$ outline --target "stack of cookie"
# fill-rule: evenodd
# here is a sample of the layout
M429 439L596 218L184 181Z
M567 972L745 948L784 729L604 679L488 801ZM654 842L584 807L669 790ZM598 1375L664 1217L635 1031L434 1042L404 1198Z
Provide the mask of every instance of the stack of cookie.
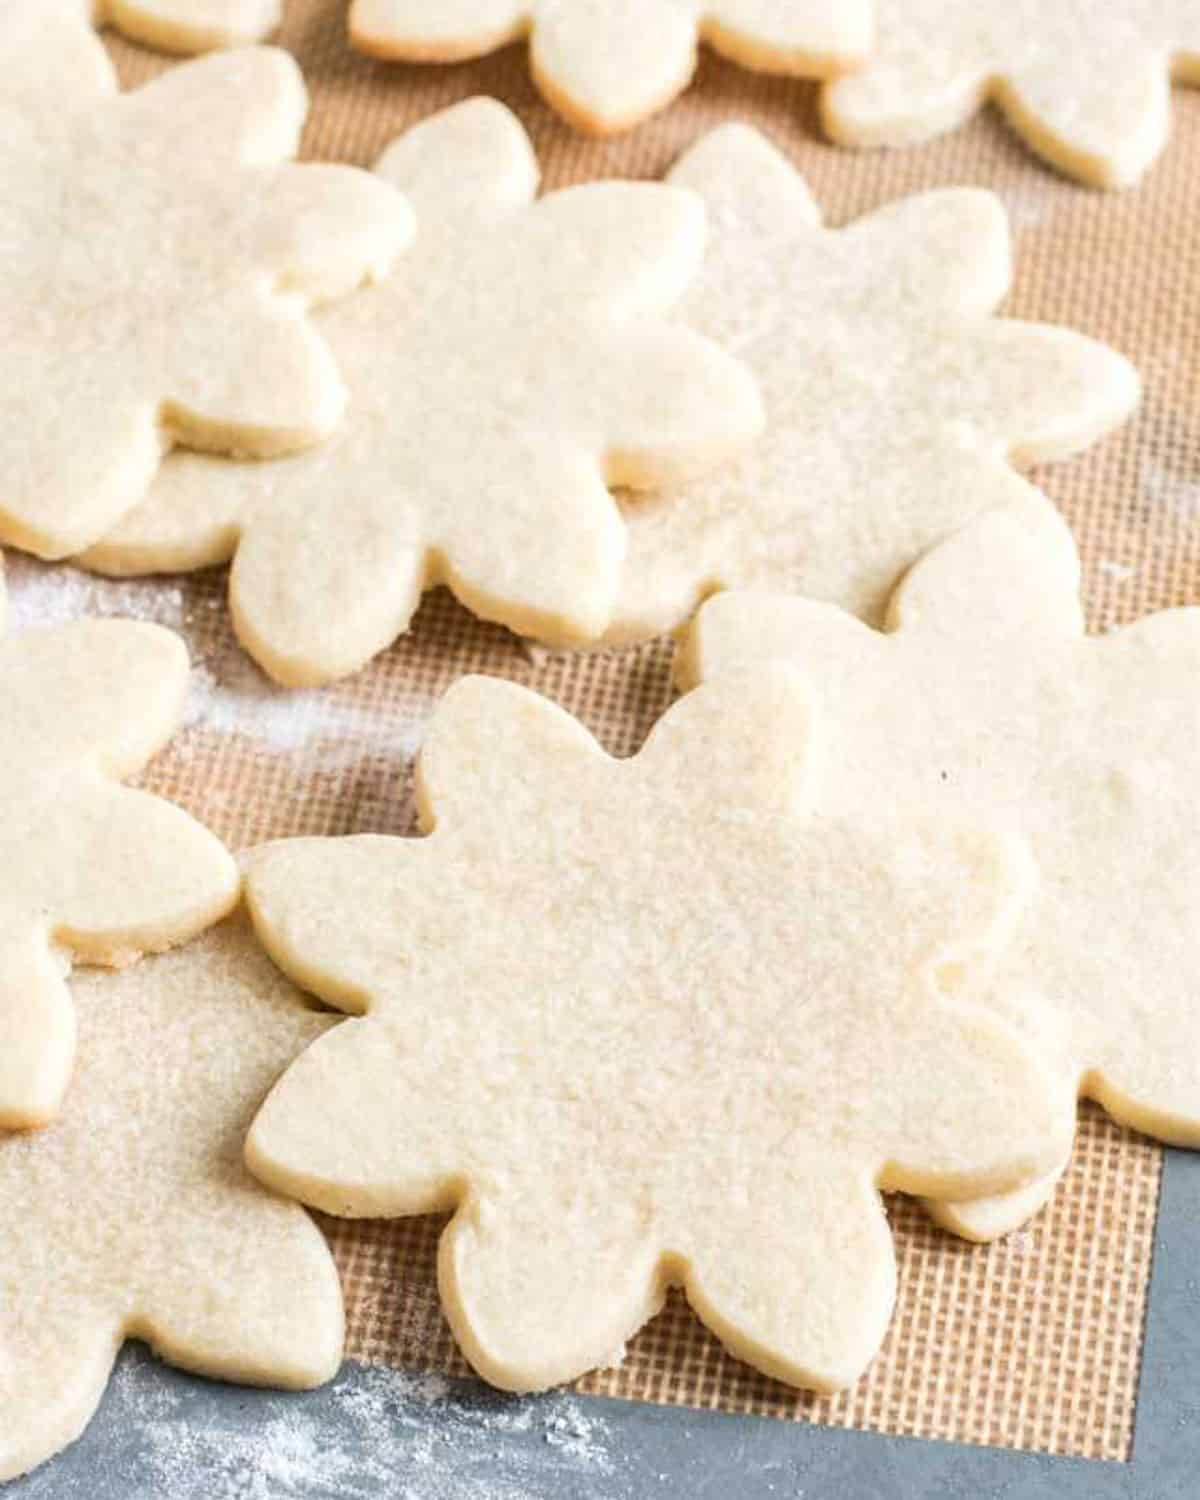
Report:
M1069 327L998 317L1013 275L1000 200L981 187L938 188L829 229L795 165L759 132L732 120L689 145L663 182L596 180L542 194L532 140L504 103L473 96L406 129L367 169L297 160L309 97L290 54L254 44L280 23L277 0L12 0L0 14L0 148L7 191L0 215L0 543L37 558L128 579L229 565L229 614L241 648L287 692L374 672L432 588L576 667L674 632L679 697L632 760L611 759L578 720L528 688L477 675L454 685L430 724L415 775L422 836L287 839L232 853L180 807L128 785L184 721L190 661L176 634L144 620L81 619L0 639L0 1305L0 1479L24 1473L75 1439L93 1415L122 1341L141 1337L174 1364L227 1380L309 1388L336 1373L344 1344L341 1290L325 1240L299 1204L351 1219L452 1212L438 1263L443 1306L461 1350L484 1379L512 1391L541 1390L607 1363L677 1288L735 1355L790 1385L835 1391L858 1379L885 1338L897 1276L881 1193L913 1193L957 1236L993 1241L1043 1207L1068 1162L1079 1096L1159 1140L1200 1146L1200 955L1189 898L1200 873L1189 808L1200 767L1200 617L1172 610L1105 637L1085 634L1076 546L1060 512L1017 469L1079 453L1123 423L1139 404L1140 377L1121 354ZM570 125L603 133L631 128L686 88L701 39L741 66L827 82L822 115L837 142L901 146L950 128L992 92L1037 152L1088 183L1130 184L1163 147L1170 61L1200 77L1200 29L1190 0L1060 4L1052 27L1029 0L981 10L969 0L354 0L349 40L380 59L449 63L527 38L536 85ZM122 92L98 26L164 50L207 53Z

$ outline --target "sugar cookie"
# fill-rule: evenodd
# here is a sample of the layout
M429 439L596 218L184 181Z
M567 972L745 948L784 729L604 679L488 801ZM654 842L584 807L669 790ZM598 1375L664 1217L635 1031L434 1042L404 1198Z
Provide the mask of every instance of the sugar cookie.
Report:
M704 1321L738 1355L779 1379L829 1389L853 1381L876 1351L890 1317L895 1269L879 1187L956 1196L1018 1185L1060 1157L1074 1114L1052 1106L1048 1077L1008 1026L951 992L1004 941L1032 876L1021 842L932 826L875 837L870 806L840 821L813 812L814 757L805 694L795 673L783 667L700 690L669 712L633 761L611 761L575 719L527 690L484 677L462 680L444 699L418 766L425 839L294 840L258 850L247 873L251 913L269 952L300 983L357 1018L312 1046L276 1086L250 1132L246 1160L268 1184L343 1217L457 1212L440 1245L439 1282L448 1317L467 1358L493 1384L520 1390L544 1387L609 1361L679 1283Z
M1094 186L1113 188L1133 184L1161 153L1169 132L1169 79L1200 84L1200 9L1194 0L1011 0L983 5L979 0L874 0L877 23L876 48L862 71L825 89L822 112L828 132L841 143L860 146L905 146L925 141L962 123L991 97L1033 150L1062 171Z
M727 594L705 604L693 625L680 669L684 681L756 675L764 660L783 657L809 676L826 717L830 769L822 793L832 815L870 806L924 809L938 818L988 820L1029 838L1039 872L1038 894L999 973L997 1000L1019 1018L1050 1062L1062 1093L1096 1098L1117 1120L1170 1142L1200 1148L1200 942L1194 917L1200 865L1194 810L1200 763L1200 610L1167 610L1107 636L1085 637L1078 597L1079 565L1071 535L1049 502L1035 495L1019 506L978 519L923 560L895 594L888 633L881 634L827 605L794 598ZM1017 1198L938 1207L938 1218L973 1238L987 1239L1016 1226L1047 1197L1057 1175Z
M135 92L119 94L103 46L83 15L54 2L41 11L21 4L0 13L0 52L17 79L0 87L0 161L5 189L0 222L0 539L45 557L64 557L96 541L142 498L170 442L264 457L304 447L327 435L342 414L346 394L333 359L305 316L310 304L340 295L389 268L411 231L411 218L399 194L368 174L347 167L291 164L308 103L296 63L280 50L246 48L183 64Z
M165 467L145 504L84 558L93 568L120 573L196 568L235 556L230 600L239 639L270 674L286 685L318 684L354 672L406 629L424 588L446 582L471 610L520 632L578 645L605 630L619 586L626 532L607 484L648 485L693 476L744 447L761 430L761 402L747 373L700 336L662 320L700 265L704 236L704 207L695 195L653 184L599 182L536 199L537 175L532 149L516 118L496 101L475 98L423 123L392 145L377 170L415 205L419 227L415 247L389 281L330 310L320 324L354 390L348 417L334 440L306 455L267 465L231 464L180 454Z
M900 200L840 230L824 229L802 178L761 136L739 125L713 131L682 158L669 180L700 192L709 206L710 236L705 268L684 307L690 323L744 359L761 383L767 410L767 434L737 463L683 488L632 498L625 508L630 541L623 588L608 638L618 645L675 627L716 588L781 589L828 600L875 622L903 571L931 546L976 515L1029 488L1009 467L1069 456L1126 418L1138 399L1138 378L1127 362L1102 345L1062 328L996 318L993 312L1010 285L1010 245L1004 209L996 196L976 189L941 189Z
M302 1210L267 1193L244 1171L243 1139L257 1107L283 1068L328 1027L328 1017L315 1012L260 952L244 919L236 917L180 952L149 960L122 976L79 976L73 981L84 1045L79 1074L61 1120L45 1133L0 1140L0 1482L34 1467L77 1438L94 1414L122 1340L142 1337L168 1362L215 1378L295 1388L317 1385L333 1376L341 1359L343 1317L338 1275L321 1233Z
M549 104L577 128L608 135L630 128L664 106L687 87L695 68L698 41L749 68L770 73L827 79L863 61L871 39L870 0L437 0L353 0L350 13L351 40L358 49L383 58L423 62L450 62L482 55L528 35L533 78Z
M43 1125L57 1113L69 1078L75 1046L75 1017L64 975L72 958L116 967L190 936L221 917L237 899L238 875L232 860L213 836L172 803L116 784L139 770L172 734L180 718L190 673L182 641L160 626L125 621L89 620L0 640L0 866L6 871L0 887L0 1129ZM0 578L0 626L3 620L3 590Z

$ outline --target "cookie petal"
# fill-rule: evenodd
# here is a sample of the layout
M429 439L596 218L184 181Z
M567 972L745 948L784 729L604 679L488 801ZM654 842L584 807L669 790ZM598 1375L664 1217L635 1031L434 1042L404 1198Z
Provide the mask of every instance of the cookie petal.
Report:
M1103 188L1133 185L1163 150L1169 133L1170 79L1166 58L1158 51L1105 53L1091 49L1084 55L1055 54L1035 64L1017 68L996 94L1013 125L1038 153L1069 174Z
M179 330L172 354L163 416L171 433L193 448L270 459L311 445L332 433L347 404L347 392L328 346L296 308L261 289L244 289L189 315Z
M275 680L289 687L317 686L357 671L408 627L427 582L426 547L407 508L385 504L379 495L357 496L347 489L314 494L302 516L266 502L242 519L243 534L230 577L230 604L239 641Z
M1020 467L1067 458L1086 449L1126 421L1137 408L1142 394L1138 372L1128 361L1107 346L1064 328L1008 320L991 325L979 337L978 380L959 394L981 425L992 425L1007 446L1007 457ZM1056 392L1052 407L1044 399L1047 388Z
M569 298L569 307L625 321L664 311L679 300L700 267L705 243L705 207L694 194L652 183L596 182L553 193L540 200L530 217L522 247L528 255L546 260L547 270L558 266L558 274L546 277L547 294ZM561 275L563 265L573 268L570 277Z
M465 1164L454 1155L452 1116L465 1102L449 1098L417 1057L405 1064L394 1039L382 1028L350 1020L313 1044L277 1084L259 1111L246 1141L246 1165L262 1182L279 1192L340 1217L376 1217L441 1212L457 1203ZM360 1105L378 1089L403 1093L408 1127L380 1132Z
M565 752L600 757L602 752L591 734L575 719L546 698L499 679L471 675L460 679L443 697L420 754L417 770L417 792L423 826L428 830L486 816L503 789L504 802L531 818L544 792L543 764Z
M735 223L766 234L782 234L820 227L821 213L805 182L788 159L759 132L743 124L732 123L713 129L682 155L669 174L670 184L697 192L704 198L714 225L724 228Z
M181 809L157 797L97 779L64 790L53 808L44 814L41 868L34 879L44 890L54 916L55 936L79 956L95 963L122 964L144 952L161 950L196 934L228 913L236 902L240 884L236 865L217 839Z
M705 39L717 50L748 67L771 73L793 74L803 77L824 77L838 74L861 64L868 56L872 38L872 15L869 0L841 0L836 6L822 0L716 0L704 29Z
M377 175L403 192L421 219L452 217L459 213L478 214L479 205L518 207L531 203L537 195L539 171L532 145L517 116L499 101L488 97L475 97L446 109L414 126L390 144L375 167Z
M40 113L60 111L63 98L100 101L117 92L116 74L105 48L88 22L86 0L44 0L40 3L6 5L0 13L0 54L6 59L6 76L0 91L0 115L30 121Z
M279 25L282 13L281 0L100 0L100 14L133 40L161 50L183 53L197 53L213 49L246 45L265 37Z
M143 150L168 151L180 159L199 154L207 162L227 160L231 166L272 165L296 154L309 105L300 69L288 52L273 48L244 48L180 64L119 100L125 134L143 143Z
M531 1185L514 1184L495 1201L472 1199L463 1206L443 1234L439 1250L438 1279L446 1315L459 1344L472 1366L492 1384L510 1391L536 1391L566 1381L616 1358L623 1345L661 1305L663 1290L653 1243L641 1232L633 1212L589 1202L586 1190L565 1204Z
M388 997L388 988L379 985L379 974L396 958L397 948L375 949L366 939L407 903L411 912L423 896L424 849L413 841L398 848L393 840L364 837L336 840L298 839L269 844L254 851L247 864L247 902L258 936L277 964L298 984L344 1011L358 1013ZM357 893L354 923L339 928L350 938L347 956L329 964L322 959L343 919L330 908L329 892L352 888ZM430 893L430 905L440 904L436 893ZM401 952L411 940L403 938Z
M990 191L949 187L898 200L849 225L840 236L848 251L856 251L888 270L878 283L885 286L897 316L983 318L992 313L1009 290L1011 278L1010 240L1007 217L1001 200Z
M703 1227L693 1228L686 1255L685 1291L696 1313L730 1351L773 1378L821 1391L838 1391L853 1383L875 1356L887 1330L895 1298L896 1271L891 1236L879 1196L870 1181L832 1160L818 1163L805 1158L799 1192L786 1165L776 1165L774 1179L756 1183L753 1196L735 1213L710 1217Z
M553 6L538 12L531 43L531 64L535 81L550 104L576 127L598 134L615 133L632 126L667 104L689 82L696 63L696 24L684 7L644 0L589 0L583 4Z
M922 558L895 592L889 615L889 629L927 633L931 641L957 635L980 640L1029 639L1046 631L1080 637L1085 629L1080 602L1080 565L1071 530L1054 506L1034 490L1022 501L987 513ZM1015 560L1023 587L997 593L994 588L994 559L1000 553ZM724 619L714 618L710 655L715 648L715 637L736 611L732 605ZM777 649L785 657L782 619ZM979 598L989 597L989 609L980 610ZM806 634L810 621L795 619ZM737 625L744 635L747 626Z
M881 1132L891 1136L891 1157L880 1183L884 1188L949 1199L1003 1192L1029 1183L1031 1179L1059 1168L1075 1132L1075 1106L1067 1091L1053 1089L1052 1076L1025 1042L983 1010L945 1007L899 1018L892 1044L896 1066L925 1080L929 1091L923 1100L908 1091L906 1114L878 1120ZM975 1081L970 1091L948 1098L941 1082L946 1077L969 1077Z
M263 197L245 206L250 216L246 236L254 261L277 275L279 289L296 292L311 303L343 297L363 284L383 280L414 235L413 215L403 197L373 174L337 165L307 163L282 167L265 183Z
M180 720L190 668L185 646L171 631L148 623L118 620L86 620L38 631L0 643L0 665L4 682L4 720L0 728L0 752L14 759L24 752L33 756L39 770L89 765L114 777L134 774L170 737Z
M167 457L144 499L95 545L79 556L77 563L109 576L138 576L163 572L188 572L228 561L234 554L245 522L274 490L274 465L238 464L200 454L177 452Z
M783 813L797 813L813 804L819 782L819 729L810 694L800 674L785 666L758 670L746 681L730 677L708 683L684 699L654 726L634 764L639 775L663 780L662 796L685 802L692 785L721 786L721 807L713 815L737 817L741 809L772 807Z
M981 106L987 91L987 69L983 64L965 65L961 59L934 46L869 60L864 68L828 84L821 94L821 116L826 133L839 144L858 147L909 146L926 142L959 126Z
M0 1408L6 1416L0 1431L0 1482L21 1476L78 1438L99 1405L120 1344L119 1320L88 1303L85 1295L59 1305L33 1290L5 1288L0 1301Z
M964 1201L924 1200L923 1204L933 1221L950 1232L974 1243L991 1243L1019 1229L1043 1209L1052 1197L1066 1168L1069 1159L1065 1156L1061 1165L1023 1190Z
M610 483L641 489L687 482L741 453L765 428L765 415L757 387L747 372L713 345L686 330L673 328L647 332L622 341L614 350L604 376L585 396L597 407L596 424L609 435L605 470Z
M0 469L6 477L0 488L0 540L47 559L58 559L84 549L111 528L143 496L161 462L162 446L155 403L139 392L135 382L122 380L103 355L78 352L66 359L58 352L29 352L21 379L0 393Z
M135 1316L137 1330L168 1363L217 1379L289 1389L311 1389L336 1375L343 1351L344 1319L338 1274L328 1247L317 1227L300 1208L269 1199L248 1182L242 1191L248 1202L244 1211L231 1191L213 1192L210 1202L192 1200L188 1214L171 1225L157 1266L138 1268L146 1280ZM214 1259L214 1224L220 1255Z
M64 964L55 959L44 936L27 930L0 939L0 1038L0 1130L30 1129L46 1125L57 1115L69 1080L75 1053L76 1029L74 1008L64 980ZM0 1391L3 1386L4 1349L0 1335ZM0 1476L4 1475L3 1444L0 1440Z
M480 618L500 621L522 634L557 644L580 645L595 639L607 625L625 554L625 530L619 510L594 461L583 454L556 451L541 443L523 454L520 440L494 449L492 462L482 464L487 510L482 526L472 516L456 516L452 503L445 506L439 532L431 538L437 555L436 574ZM665 422L651 422L655 446L664 440ZM483 438L478 446L483 454L493 445Z
M531 0L444 0L433 10L422 0L352 0L349 22L352 41L357 48L377 56L413 61L450 62L484 55L520 38L528 24Z

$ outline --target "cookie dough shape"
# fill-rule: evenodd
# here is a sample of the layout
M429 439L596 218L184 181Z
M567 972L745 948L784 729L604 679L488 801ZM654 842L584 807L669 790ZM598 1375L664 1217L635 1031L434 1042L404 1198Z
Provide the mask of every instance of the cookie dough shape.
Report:
M691 477L741 450L762 428L760 397L745 370L702 337L663 318L699 269L705 233L704 205L693 194L655 184L597 183L537 198L537 170L531 147L515 116L495 101L475 98L419 125L391 146L376 170L414 203L419 225L416 246L389 281L332 309L320 323L354 391L350 411L336 438L313 452L269 465L230 464L180 454L165 467L146 502L84 559L102 571L125 573L196 568L236 556L229 585L234 622L241 642L272 676L288 686L315 685L354 672L406 630L423 590L443 582L477 615L565 645L595 640L609 623L625 551L625 527L608 485L649 485Z
M176 441L213 451L268 456L305 447L328 435L342 414L347 395L331 354L308 320L307 309L387 270L411 233L411 217L399 194L368 174L347 167L291 164L308 103L295 61L281 50L245 48L182 64L141 89L120 95L106 54L85 13L53 2L43 9L20 4L0 12L0 50L17 81L0 86L0 389L0 539L47 558L70 555L100 538L143 497L166 448Z
M215 1378L292 1388L316 1386L335 1375L342 1352L343 1312L337 1273L322 1235L303 1210L266 1192L246 1172L242 1158L245 1133L261 1101L282 1070L329 1025L261 953L244 918L239 915L180 952L153 959L120 976L80 976L73 982L85 1048L77 1079L60 1122L36 1136L0 1138L0 1482L43 1462L78 1437L94 1414L123 1339L142 1338L173 1365Z
M1134 184L1164 148L1169 132L1170 79L1200 84L1200 7L1192 0L1007 0L1002 4L980 4L978 0L875 0L876 44L864 69L827 87L823 96L824 125L835 140L853 146L907 146L926 141L963 123L989 98L995 101L1031 148L1058 169L1096 187L1115 188Z
M546 1387L608 1362L677 1284L729 1349L775 1378L828 1389L852 1382L876 1352L891 1313L895 1267L879 1187L958 1196L1017 1184L1061 1153L1074 1113L1053 1108L1044 1073L1008 1026L943 988L988 958L1007 933L1032 875L1019 841L929 827L879 840L864 817L832 821L813 812L813 751L805 690L791 670L778 669L697 692L666 715L633 761L612 761L576 721L533 693L492 679L466 679L446 695L419 763L419 796L427 839L298 840L261 849L247 873L252 918L270 953L298 982L357 1018L314 1045L276 1086L247 1138L248 1164L269 1185L342 1217L457 1211L440 1244L439 1286L454 1333L473 1366L489 1381L514 1391Z
M252 43L268 36L278 26L282 15L282 0L92 0L96 22L110 24L135 41L170 52L195 53Z
M438 0L353 0L350 13L351 40L358 49L383 58L421 62L451 62L483 55L528 36L533 78L548 103L575 127L601 136L627 130L663 107L686 88L696 67L698 42L703 40L726 57L756 71L812 78L830 78L865 60L871 40L870 0Z
M1098 439L1130 413L1140 394L1135 370L1112 350L1068 330L993 316L1011 281L1009 233L1000 199L974 188L939 190L900 200L840 230L824 229L802 178L760 135L742 126L726 126L704 137L677 165L669 180L700 192L709 206L710 242L705 267L684 308L691 324L739 355L759 379L767 408L766 435L739 462L685 487L630 499L625 508L630 542L622 593L608 637L614 645L642 639L678 626L707 594L729 587L804 592L877 622L899 577L920 555L971 518L1029 489L1011 467L1068 456Z
M833 814L871 806L922 807L935 818L987 819L1029 838L1040 875L1037 894L999 973L996 1003L1018 1020L1051 1065L1061 1093L1095 1098L1119 1121L1177 1145L1200 1147L1200 944L1195 919L1200 863L1195 806L1200 760L1200 610L1165 611L1109 635L1086 637L1078 598L1079 566L1071 534L1048 501L1033 496L1022 506L980 518L920 562L894 597L888 631L880 634L830 606L794 598L728 594L708 602L697 616L681 663L684 681L754 677L765 659L780 658L804 670L828 716L829 769L822 796ZM988 1239L1015 1227L1049 1196L1057 1171L1032 1191L1012 1198L937 1207L938 1219L972 1238Z
M138 772L172 734L181 716L189 675L187 652L178 637L158 626L126 621L87 620L0 640L0 903L0 1130L44 1125L59 1111L75 1052L75 1013L64 977L72 959L118 967L193 935L225 914L237 898L237 867L216 839L180 809L157 797L118 785L118 779ZM0 625L4 600L0 578Z

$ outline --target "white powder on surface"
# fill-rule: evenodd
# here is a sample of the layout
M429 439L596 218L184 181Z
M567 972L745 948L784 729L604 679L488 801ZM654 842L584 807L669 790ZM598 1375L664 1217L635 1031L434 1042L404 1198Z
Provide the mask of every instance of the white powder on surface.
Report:
M1054 186L1028 185L1023 184L1004 189L1000 194L1013 232L1017 234L1045 226L1053 217L1060 200L1060 195Z
M1099 562L1098 568L1101 573L1110 578L1117 584L1123 584L1131 580L1136 575L1136 570L1133 566L1105 559Z
M99 1483L85 1459L42 1468L21 1486L29 1498L87 1496L127 1500L378 1500L537 1500L553 1492L574 1500L594 1494L636 1500L622 1476L615 1432L598 1404L564 1392L528 1401L489 1395L478 1401L463 1401L443 1376L411 1374L379 1366L351 1365L335 1386L307 1397L273 1397L249 1392L234 1414L216 1422L194 1404L196 1387L177 1382L144 1355L123 1358L114 1375L96 1437L108 1454L120 1450L118 1490Z
M290 691L275 685L241 650L223 651L219 672L195 640L201 623L211 629L211 611L226 609L224 599L202 598L191 608L182 586L160 578L115 580L97 577L67 564L46 564L19 554L10 554L4 563L8 597L7 630L15 634L28 629L51 626L86 617L124 618L161 624L180 633L187 643L194 665L182 728L222 736L240 736L272 754L289 755L310 750L317 770L336 770L372 753L411 760L424 734L424 715L396 718L394 707L386 716L338 699L336 690Z
M194 667L184 723L186 727L220 735L238 735L276 754L291 754L319 745L318 763L322 769L333 769L373 752L411 759L418 748L424 731L423 723L415 718L401 722L382 718L350 703L339 702L327 691L299 691L282 689L265 677L247 656L238 655L226 660L220 680L203 660Z
M4 575L8 593L7 630L16 633L26 629L58 624L85 617L119 617L153 622L179 630L184 626L183 589L159 580L115 580L98 577L66 564L46 564L15 552L5 556Z
M1200 516L1200 482L1174 473L1158 460L1146 454L1139 464L1139 487L1142 497L1152 505L1164 508L1180 519L1193 520Z

